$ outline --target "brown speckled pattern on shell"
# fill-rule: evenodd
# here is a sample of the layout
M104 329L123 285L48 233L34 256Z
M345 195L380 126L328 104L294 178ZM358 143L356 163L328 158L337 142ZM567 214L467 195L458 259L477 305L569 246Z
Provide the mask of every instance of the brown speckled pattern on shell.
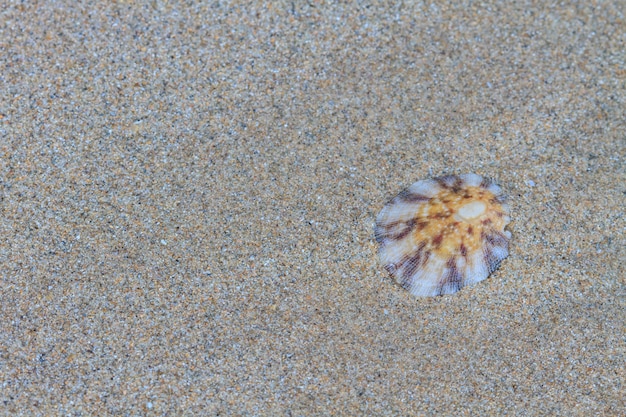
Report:
M384 266L399 283L413 294L419 296L433 296L453 293L468 285L481 281L488 277L508 255L508 244L511 234L504 229L510 221L509 208L499 186L490 180L475 174L466 174L457 176L447 176L417 182L401 192L386 205L377 216L375 230L376 239L380 246L379 255Z

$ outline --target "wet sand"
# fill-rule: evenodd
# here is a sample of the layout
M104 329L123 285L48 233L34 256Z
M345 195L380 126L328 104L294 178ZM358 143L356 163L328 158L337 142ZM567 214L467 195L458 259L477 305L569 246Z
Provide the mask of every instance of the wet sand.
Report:
M104 2L7 6L0 14L0 269L0 415L515 415L624 416L625 322L626 84L624 3L612 1L598 4L559 5L443 4L436 6L329 5L288 2L243 7L221 3L189 7L169 2ZM510 255L489 279L449 296L416 299L397 285L378 262L373 230L375 216L391 196L418 179L467 172L493 177L509 195L512 212Z

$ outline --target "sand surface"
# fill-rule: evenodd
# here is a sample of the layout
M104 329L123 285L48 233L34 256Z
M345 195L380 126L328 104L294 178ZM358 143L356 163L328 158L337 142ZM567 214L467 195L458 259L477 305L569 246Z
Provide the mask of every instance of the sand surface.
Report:
M189 5L159 0L151 2L3 2L0 18L0 415L48 416L315 415L408 415L625 416L626 228L626 5L623 1L390 3L341 4L318 2L211 2ZM418 179L470 171L496 179L510 197L512 212L510 255L489 279L449 296L416 299L396 284L378 262L373 219L389 198Z

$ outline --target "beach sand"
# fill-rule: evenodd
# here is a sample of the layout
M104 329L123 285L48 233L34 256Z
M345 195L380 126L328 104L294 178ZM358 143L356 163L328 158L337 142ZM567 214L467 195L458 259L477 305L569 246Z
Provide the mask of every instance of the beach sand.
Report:
M55 2L6 4L0 14L0 351L0 415L273 415L417 415L616 416L625 414L626 200L626 25L623 1L544 3L336 4L294 1L242 6L225 2L186 6L177 2ZM373 228L376 215L397 192L421 178L470 172L494 178L508 195L512 213L510 255L487 280L448 296L416 299L396 284L379 262Z

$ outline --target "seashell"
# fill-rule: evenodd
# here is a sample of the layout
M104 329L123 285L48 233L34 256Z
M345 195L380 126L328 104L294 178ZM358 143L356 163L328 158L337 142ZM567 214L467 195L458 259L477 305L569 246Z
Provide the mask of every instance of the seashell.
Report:
M416 296L434 296L455 293L464 287L486 279L508 255L508 245L512 234L504 229L510 222L510 210L500 187L490 180L475 174L445 176L416 182L388 202L377 216L375 228L375 236L378 243L380 260L384 266L400 285Z

